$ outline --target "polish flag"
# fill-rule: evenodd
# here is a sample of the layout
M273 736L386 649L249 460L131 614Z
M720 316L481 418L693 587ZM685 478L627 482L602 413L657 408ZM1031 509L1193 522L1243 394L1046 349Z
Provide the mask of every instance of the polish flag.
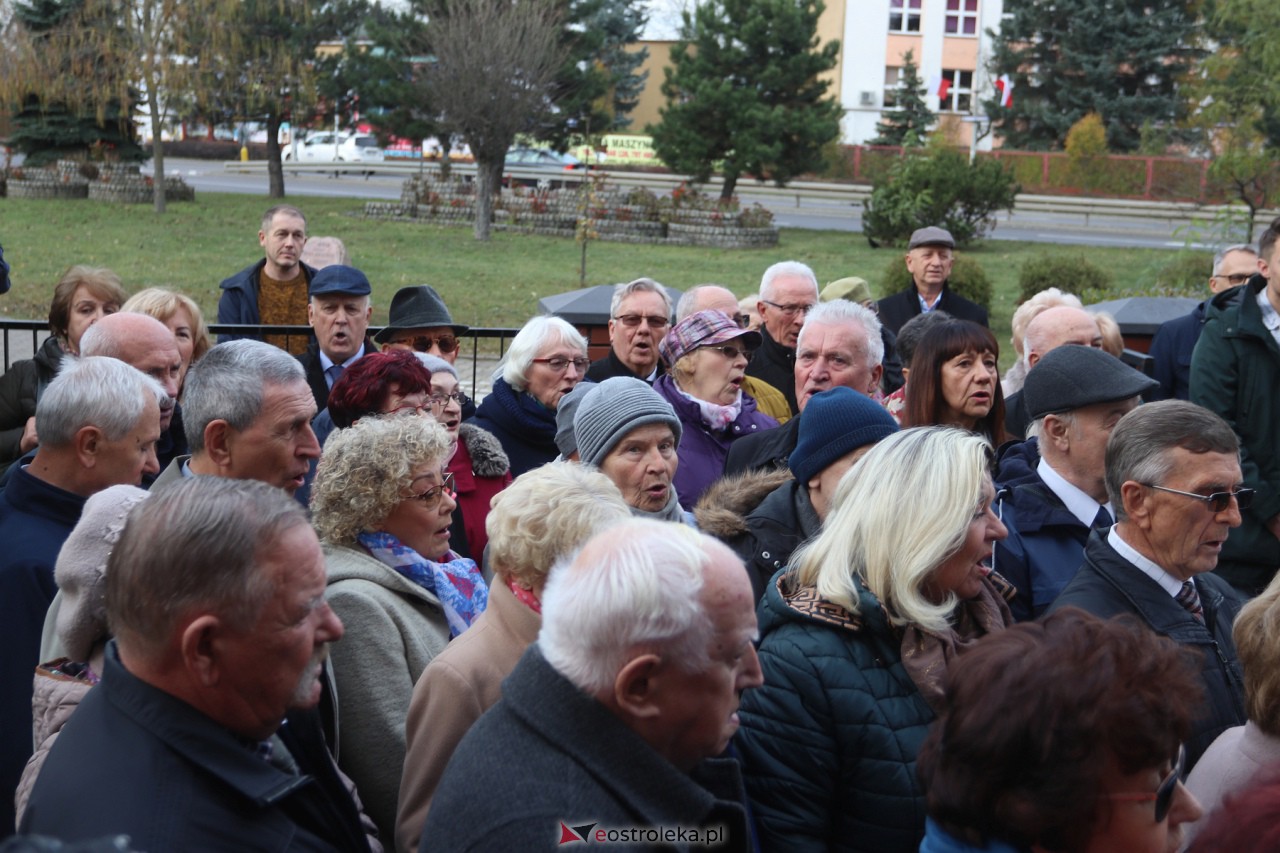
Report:
M997 92L997 101L1000 106L1007 108L1011 106L1012 100L1012 92L1014 84L1007 74L1003 74L994 84Z
M936 94L940 102L946 100L952 85L951 81L940 75L936 75L931 78L930 86L930 90Z

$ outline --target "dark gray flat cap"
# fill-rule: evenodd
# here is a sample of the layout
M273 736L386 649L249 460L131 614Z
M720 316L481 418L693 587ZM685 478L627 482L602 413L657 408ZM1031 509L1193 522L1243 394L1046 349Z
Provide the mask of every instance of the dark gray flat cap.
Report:
M1046 414L1067 412L1094 404L1123 400L1142 394L1157 386L1157 381L1137 371L1100 349L1068 343L1045 354L1027 374L1022 393L1029 417L1034 420Z
M939 245L954 249L956 244L950 232L943 228L935 226L930 226L918 229L912 233L908 246L909 250L928 245Z

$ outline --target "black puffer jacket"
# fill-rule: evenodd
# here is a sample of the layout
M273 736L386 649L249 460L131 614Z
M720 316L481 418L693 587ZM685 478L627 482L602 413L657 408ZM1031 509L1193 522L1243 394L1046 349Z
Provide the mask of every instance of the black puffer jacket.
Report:
M22 455L20 443L27 420L34 415L39 395L56 375L63 353L62 347L57 339L51 335L43 344L32 359L16 362L0 377L0 466L7 466Z
M926 814L924 794L915 772L916 755L935 715L902 665L899 640L878 600L859 584L860 608L856 615L819 598L812 589L792 590L781 572L772 579L759 612L762 637L759 652L765 684L742 695L741 728L735 741L742 759L748 793L757 820L762 851L915 851L923 834Z
M787 469L752 472L720 479L710 487L698 501L694 513L700 530L721 540L731 547L747 567L756 601L761 599L772 576L786 565L792 553L799 544L820 530L821 524L805 492L798 487ZM798 512L797 502L802 502L806 511Z

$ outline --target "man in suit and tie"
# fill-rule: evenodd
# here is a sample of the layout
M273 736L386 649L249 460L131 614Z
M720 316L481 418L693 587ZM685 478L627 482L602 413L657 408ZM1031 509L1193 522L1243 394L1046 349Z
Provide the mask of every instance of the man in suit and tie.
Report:
M1051 611L1074 605L1104 619L1127 613L1152 630L1184 646L1196 662L1204 690L1186 747L1188 771L1219 733L1246 722L1242 676L1231 628L1243 601L1229 583L1213 572L1229 532L1241 525L1241 512L1250 506L1253 490L1243 487L1238 438L1227 423L1216 414L1186 401L1170 400L1142 405L1118 421L1106 447L1106 483L1117 523L1108 530L1094 530L1085 546L1084 563L1051 607Z
M1008 538L995 544L994 569L1012 582L1019 592L1009 606L1018 620L1030 619L1043 613L1079 569L1091 526L1110 526L1115 515L1106 490L1104 452L1109 435L1119 420L1138 405L1139 396L1157 383L1098 348L1068 344L1045 353L1028 373L1022 393L1032 420L1031 438L1003 448L995 479L1001 488L996 509L1009 531Z
M318 411L326 407L330 390L345 368L368 353L377 351L373 341L366 336L372 309L370 302L371 286L364 273L351 266L331 265L316 272L309 285L308 321L315 332L315 339L304 354L297 356L304 368Z

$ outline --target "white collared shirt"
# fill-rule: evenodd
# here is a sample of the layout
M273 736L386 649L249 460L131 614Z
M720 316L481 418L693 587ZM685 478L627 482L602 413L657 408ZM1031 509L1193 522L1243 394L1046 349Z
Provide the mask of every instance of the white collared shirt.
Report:
M1115 514L1110 502L1101 505L1089 495L1068 481L1052 468L1042 456L1037 467L1037 473L1051 491L1061 500L1068 510L1086 527L1092 527L1100 506L1105 508L1114 520Z
M918 289L916 291L918 300L921 308L921 313L927 313L935 309L940 301L943 290L942 292L941 289L931 305L923 296Z
M1278 344L1280 344L1280 316L1270 302L1268 295L1268 286L1264 286L1256 295L1256 301L1261 311L1263 324L1270 332Z
M321 370L325 377L327 385L332 389L333 381L328 372L329 368L336 364L321 348L319 355ZM341 366L344 370L349 367L356 361L360 359L365 353L364 343L362 344L358 352L350 358L343 362Z
M1181 591L1183 582L1171 575L1158 565L1140 553L1121 538L1118 532L1119 525L1115 525L1111 529L1108 536L1108 543L1116 550L1119 555L1155 581L1172 597L1176 597Z

